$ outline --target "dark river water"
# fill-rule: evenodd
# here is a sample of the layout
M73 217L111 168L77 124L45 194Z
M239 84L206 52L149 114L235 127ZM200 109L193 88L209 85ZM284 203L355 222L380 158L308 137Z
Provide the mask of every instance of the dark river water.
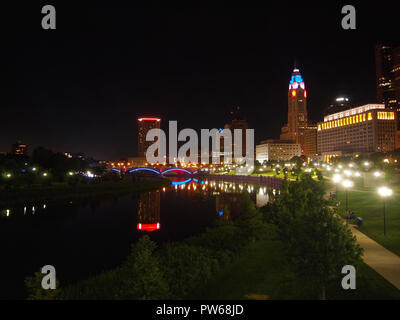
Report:
M206 227L212 226L219 214L227 216L238 209L243 190L247 190L259 208L268 202L267 188L263 187L209 181L187 180L182 178L174 180L171 186L152 192L95 200L69 200L52 203L27 203L18 207L0 208L0 245L1 249L0 268L0 299L25 299L24 278L38 271L45 265L53 265L56 269L57 277L61 285L69 284L119 265L129 255L131 244L146 233L155 241L161 243L180 240L203 231Z

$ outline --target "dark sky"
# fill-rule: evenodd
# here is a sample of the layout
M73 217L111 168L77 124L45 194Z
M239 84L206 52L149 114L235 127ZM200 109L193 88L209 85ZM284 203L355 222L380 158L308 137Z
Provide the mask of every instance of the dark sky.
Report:
M364 6L357 5L357 31L346 31L341 28L341 7L347 3L332 1L320 1L318 5L305 1L265 8L139 8L134 5L115 6L72 4L68 5L50 1L35 4L30 1L30 6L18 4L13 8L1 7L1 23L0 106L1 110L0 151L9 151L12 142L21 139L32 148L42 145L58 151L82 152L100 159L115 159L126 156L135 156L137 148L137 128L136 119L138 115L160 115L165 126L168 120L177 120L180 128L219 128L225 124L230 110L239 104L256 134L256 142L269 138L279 138L280 128L287 120L287 90L295 58L305 80L308 91L308 107L311 119L320 120L322 111L336 96L346 94L356 103L376 102L374 45L378 42L399 43L400 20L387 2L365 2ZM57 11L57 30L47 31L41 28L41 9L43 4L54 4Z

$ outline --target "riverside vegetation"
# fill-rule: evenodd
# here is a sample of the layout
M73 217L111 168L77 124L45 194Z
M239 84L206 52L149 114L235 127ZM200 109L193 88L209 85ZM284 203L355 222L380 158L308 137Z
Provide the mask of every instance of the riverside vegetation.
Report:
M251 290L272 299L322 299L400 298L400 293L362 262L362 251L348 228L330 208L324 198L324 189L322 183L314 181L310 175L303 175L297 182L285 182L279 194L275 196L271 195L272 201L265 207L260 210L256 209L248 194L243 194L241 214L229 218L219 217L214 226L202 233L178 242L166 244L160 247L146 235L132 245L131 253L120 266L72 285L60 286L55 290L41 290L42 273L38 273L25 279L28 299L58 299L62 300L113 299L155 300L164 299L221 299L230 298L239 299L246 298L244 290ZM357 268L357 284L359 289L351 292L341 289L342 267L351 264Z

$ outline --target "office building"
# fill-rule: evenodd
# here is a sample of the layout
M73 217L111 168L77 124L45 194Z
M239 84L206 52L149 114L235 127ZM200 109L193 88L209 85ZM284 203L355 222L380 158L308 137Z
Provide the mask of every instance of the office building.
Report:
M313 124L309 123L305 131L304 146L304 154L308 156L309 157L313 157L317 156L317 127L318 129L317 124Z
M23 143L20 140L12 145L12 148L11 153L15 155L27 155L27 145Z
M329 162L332 157L339 156L345 154L367 153L380 152L388 152L396 149L397 145L397 115L395 111L388 109L382 104L369 104L342 112L330 115L324 117L324 122L318 123L317 146L318 153L322 158L322 160Z
M139 118L138 119L138 156L144 158L146 157L146 152L149 146L153 144L155 142L150 141L146 141L146 137L148 132L152 129L160 129L161 118L153 117L141 117Z
M234 110L230 112L230 122L224 126L224 129L228 129L231 130L232 146L231 150L224 150L224 137L220 137L220 156L224 156L224 155L232 157L236 144L240 144L241 150L241 154L244 158L246 155L246 131L248 128L248 122L244 117L242 111L238 105ZM242 130L241 131L241 141L236 141L234 138L234 130L238 129ZM236 148L240 147L238 145Z
M267 140L262 142L256 146L256 160L262 164L266 161L287 161L291 160L294 156L301 156L301 148L300 144L293 143L292 141L276 140Z
M376 68L377 90L378 103L385 104L386 108L400 111L400 46L396 47L380 44L376 46Z

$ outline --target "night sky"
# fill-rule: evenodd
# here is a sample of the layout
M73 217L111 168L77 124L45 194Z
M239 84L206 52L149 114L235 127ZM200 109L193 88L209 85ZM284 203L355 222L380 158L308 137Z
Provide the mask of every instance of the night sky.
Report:
M138 8L134 6L107 7L95 3L89 5L48 2L6 8L2 4L1 29L0 106L1 110L0 151L9 151L13 142L21 140L28 144L31 150L40 145L64 152L81 152L99 159L108 160L137 155L137 115L157 115L162 117L164 126L170 120L177 120L180 128L221 128L228 120L229 111L239 104L251 126L255 131L257 143L268 138L279 138L280 128L287 122L287 91L295 58L301 71L308 90L308 103L309 117L315 121L322 119L322 111L335 97L346 94L356 103L376 102L375 67L374 47L377 42L399 43L400 20L388 2L367 3L364 7L357 5L357 31L346 31L341 28L343 2L320 1L318 5L305 5L306 1L297 1L295 5L290 4L265 8ZM54 4L57 11L57 30L46 31L41 28L41 9L44 4Z

